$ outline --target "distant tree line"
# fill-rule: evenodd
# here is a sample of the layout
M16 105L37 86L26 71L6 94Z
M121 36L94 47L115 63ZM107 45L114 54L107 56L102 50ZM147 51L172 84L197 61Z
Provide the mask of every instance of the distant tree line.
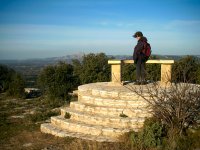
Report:
M95 54L91 53L83 56L81 60L76 59L72 60L72 64L68 64L64 62L61 62L55 65L50 65L43 68L37 77L37 86L44 92L42 93L46 95L51 99L57 99L68 100L69 98L68 93L74 91L72 90L77 89L78 85L97 82L109 82L111 79L111 66L107 64L109 59L114 59L107 56L103 53ZM177 61L176 61L172 68L172 76L173 82L187 82L200 84L200 64L199 60L191 56L187 56ZM4 65L0 65L0 92L6 92L9 96L24 97L24 90L25 84L23 77L12 69ZM147 78L149 80L156 81L160 81L160 64L146 64ZM122 67L122 80L135 80L135 64L124 64ZM154 56L152 59L160 59Z

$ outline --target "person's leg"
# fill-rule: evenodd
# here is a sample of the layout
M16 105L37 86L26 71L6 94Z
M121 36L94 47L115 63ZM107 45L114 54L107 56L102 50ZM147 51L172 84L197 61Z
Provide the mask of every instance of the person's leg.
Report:
M145 63L143 61L141 64L141 80L144 81L145 79Z
M141 79L143 83L146 83L146 79L145 81L146 76L145 63L146 62L142 62L141 65Z
M136 64L136 82L140 82L141 78L141 61L139 59Z

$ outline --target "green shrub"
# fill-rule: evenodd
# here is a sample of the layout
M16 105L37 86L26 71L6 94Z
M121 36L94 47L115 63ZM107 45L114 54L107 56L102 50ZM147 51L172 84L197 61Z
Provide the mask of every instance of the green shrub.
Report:
M61 99L66 101L69 100L69 95L68 93L73 91L75 87L77 87L77 78L73 73L73 66L64 62L59 62L57 65L53 66L48 66L44 68L41 72L38 77L38 84L42 91L47 95L50 100L57 100Z
M10 96L20 98L25 98L25 92L24 90L25 86L25 82L21 75L20 74L16 72L12 69L4 65L1 65L0 63L0 93L3 92L7 92L7 95Z
M176 131L168 131L168 136L165 137L163 141L162 149L167 150L192 150L200 148L200 141L199 143L200 135L200 127L196 129L192 128L194 129L188 129L186 133L186 135L182 135L176 134Z
M64 118L66 119L70 119L71 115L70 113L66 112Z
M173 138L169 137L164 138L163 140L162 149L167 150L189 150L191 148L192 144L193 141L188 137L186 136L181 136L175 135L177 136L173 136Z
M34 114L28 115L28 119L32 122L37 122L44 121L48 119L52 116L56 116L60 114L59 113L54 111L48 111L44 112L38 112Z
M196 149L200 148L200 141L199 143L200 135L200 125L198 128L194 129L189 129L187 133L188 139L190 139L192 141L191 148Z
M147 119L144 123L144 126L142 130L138 132L131 132L130 136L132 145L134 147L137 149L142 149L153 148L160 147L162 143L162 139L165 131L163 126L160 121L157 120L153 118L149 118L151 119Z
M50 97L45 100L46 101L45 104L46 102L50 109L51 108L56 108L61 106L65 104L67 102L65 100L58 98L50 98Z
M7 90L7 95L10 96L18 98L25 98L25 89L24 91L25 86L25 82L21 75L17 73L13 75L10 82L9 83L9 88Z
M109 57L108 57L103 53L93 54L95 53L91 53L86 55L85 54L82 58L82 61L81 61L77 59L73 60L74 75L75 75L80 78L79 79L80 84L84 84L89 83L110 81L110 77L111 73L110 74L111 69L110 65L108 63Z
M126 114L122 113L118 116L125 118L128 117Z
M11 82L13 77L16 73L14 70L9 67L8 67L5 65L0 64L0 93L3 92L7 91L9 89L9 85Z

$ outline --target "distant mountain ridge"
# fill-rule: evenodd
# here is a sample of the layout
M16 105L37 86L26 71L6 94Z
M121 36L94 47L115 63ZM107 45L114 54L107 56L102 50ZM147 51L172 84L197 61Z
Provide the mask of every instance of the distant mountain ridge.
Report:
M0 64L13 65L11 64L20 65L24 64L29 65L27 64L35 65L33 64L38 65L49 65L58 63L59 61L63 61L67 63L72 63L70 62L74 59L82 60L83 55L82 53L80 54L69 55L58 57L41 58L28 59L20 60L0 60Z

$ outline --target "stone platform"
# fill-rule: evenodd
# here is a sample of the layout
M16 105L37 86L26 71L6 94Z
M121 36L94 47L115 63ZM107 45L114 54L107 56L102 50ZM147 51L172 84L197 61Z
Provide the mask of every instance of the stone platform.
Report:
M141 128L146 117L150 117L151 115L149 112L150 108L148 107L148 103L141 97L140 97L135 93L130 90L130 88L142 88L145 95L145 89L154 85L150 84L143 86L134 85L130 83L124 86L119 84L117 85L110 82L103 82L99 83L94 83L78 86L78 102L70 102L70 107L64 108L61 109L61 116L51 117L51 123L41 124L41 132L52 134L56 136L63 137L67 137L67 136L80 138L89 140L93 140L101 142L113 142L118 141L118 137L123 134L132 130L137 131ZM70 119L65 119L65 114L68 113L71 115ZM148 97L148 95L145 96Z

